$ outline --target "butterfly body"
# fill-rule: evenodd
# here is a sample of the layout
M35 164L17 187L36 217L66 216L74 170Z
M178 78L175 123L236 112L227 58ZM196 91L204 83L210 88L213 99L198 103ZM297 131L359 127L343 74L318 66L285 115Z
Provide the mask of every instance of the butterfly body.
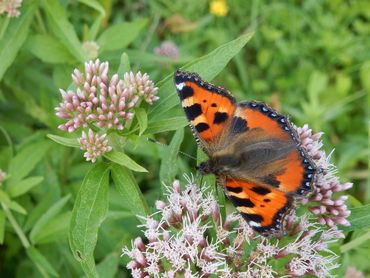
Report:
M174 76L176 88L189 123L198 144L209 157L208 161L202 162L198 167L200 174L216 174L218 184L222 186L227 196L253 229L263 234L271 234L280 230L285 216L292 208L295 197L304 195L311 190L316 170L314 165L299 145L297 134L288 119L263 103L254 101L245 101L237 103L233 96L224 88L214 86L202 80L197 74L185 72L177 70Z

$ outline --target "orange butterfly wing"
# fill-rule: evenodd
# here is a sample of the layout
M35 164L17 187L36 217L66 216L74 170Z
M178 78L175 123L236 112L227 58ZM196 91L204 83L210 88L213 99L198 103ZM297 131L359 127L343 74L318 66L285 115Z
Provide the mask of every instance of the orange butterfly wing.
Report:
M226 89L214 86L201 80L197 74L184 72L177 70L174 76L175 83L181 103L194 134L205 151L210 147L217 144L217 142L224 131L226 126L230 121L235 109L235 100Z
M287 156L284 160L275 162L282 166L281 167L278 173L273 174L274 181L271 185L276 187L284 192L291 193L295 193L301 195L311 190L315 172L316 171L315 166L303 149L299 145L298 135L287 118L279 114L274 110L263 103L251 101L253 102L243 102L239 103L236 113L247 122L247 130L258 129L267 135L278 140L290 142L296 146Z
M218 181L224 188L229 199L253 229L263 234L270 233L279 230L284 216L292 206L292 197L289 195L275 188L267 186L263 186L242 180L236 180L232 178L227 178L222 181L218 180Z
M234 151L241 152L244 146L251 153L251 146L260 140L267 142L275 142L275 146L282 142L287 146L295 146L286 153L265 158L265 170L261 171L261 176L255 175L250 179L247 174L241 178L235 174L216 172L218 182L224 189L227 196L253 229L264 234L272 233L280 228L286 214L292 207L293 199L295 194L301 195L311 189L315 173L315 167L304 151L300 148L297 135L286 117L281 115L263 103L255 102L243 102L236 104L235 100L227 90L212 85L202 80L197 74L184 72L177 70L174 76L175 83L183 108L188 119L194 135L198 143L212 159L215 153L231 155L237 157L237 153L228 153L227 147L241 140L241 148L235 148ZM255 162L263 156L258 154L258 147L250 158ZM253 163L244 161L247 167L259 169ZM235 161L228 158L226 161ZM243 134L249 135L243 138Z

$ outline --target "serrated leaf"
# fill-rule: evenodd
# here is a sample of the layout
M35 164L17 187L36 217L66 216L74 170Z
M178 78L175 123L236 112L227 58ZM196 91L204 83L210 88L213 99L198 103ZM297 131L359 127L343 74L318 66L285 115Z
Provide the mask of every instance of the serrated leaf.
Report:
M29 0L24 3L21 9L21 15L17 18L13 18L10 22L5 33L2 37L0 41L0 80L2 79L5 72L14 60L19 50L23 44L27 37L30 30L30 25L38 6L38 0Z
M148 128L146 129L145 134L154 134L168 131L177 130L178 128L182 128L188 125L188 123L187 119L183 116L177 116L179 117L174 117L166 119L158 120L150 120L148 124Z
M68 195L58 201L47 210L38 220L33 227L30 233L30 239L33 244L37 244L37 240L41 237L39 236L43 231L44 227L58 215L58 214L66 204L70 198L72 196Z
M120 60L120 64L117 72L119 77L122 78L123 78L124 74L125 73L130 71L131 69L129 57L125 52L123 53L122 54Z
M8 187L8 193L10 196L11 197L17 197L22 195L26 193L34 187L36 186L43 181L44 178L42 177L37 176L35 177L30 177L22 180L17 183L13 184L12 185Z
M69 63L75 59L73 57L63 44L52 36L45 34L42 35L38 34L30 37L27 41L26 45L30 52L42 61L48 63Z
M36 249L37 248L30 246L32 247L27 248L26 251L27 255L30 259L36 266L40 272L44 277L49 277L49 275L56 277L58 277L58 273L48 261L45 256L41 254L41 252Z
M74 256L80 263L85 273L88 277L97 277L97 275L94 258L94 251L97 240L98 230L101 224L105 218L108 210L108 205L109 201L108 197L109 175L109 165L102 163L97 163L87 174L78 192L72 213L69 232L69 240L71 249Z
M146 110L143 108L136 108L135 111L135 115L138 121L140 130L139 131L139 136L141 136L147 128L148 124L148 120Z
M177 166L178 157L178 153L182 142L184 137L184 129L180 127L175 133L171 141L169 146L163 150L162 155L162 162L160 168L160 178L161 182L167 185L171 184L175 178L176 175L178 170L178 164Z
M180 69L193 72L197 72L202 78L209 81L213 79L219 72L223 70L228 63L246 44L252 37L253 33L249 33L241 36L234 40L222 45L210 53L186 64ZM158 116L166 112L177 105L180 106L178 97L173 84L173 73L164 79L159 84L158 82L159 88L158 95L160 98L156 103L154 107L149 111L148 116L149 118Z
M101 51L110 51L115 50L122 49L129 45L133 41L134 41L139 34L141 30L146 26L147 20L141 19L134 22L127 22L121 23L108 27L100 36L97 41L97 42L101 48Z
M17 154L11 161L9 166L9 170L8 170L10 177L8 182L9 186L18 182L28 175L41 160L47 152L51 144L46 141L42 141L30 144L26 146L19 152Z
M137 183L130 170L117 164L113 164L111 168L112 170L112 177L115 185L117 189L121 195L125 204L127 204L127 208L131 211L133 215L138 216L136 215L146 216L149 212L147 204L143 195Z
M148 172L145 168L138 164L128 156L125 153L117 151L112 151L105 154L104 153L104 157L111 161L123 166L124 166L134 171L139 172Z
M49 134L46 136L55 142L65 146L79 148L80 146L77 140L77 138L69 138L55 135L51 134Z
M6 219L5 214L1 209L0 211L0 244L3 244L4 242L5 227Z
M68 50L78 61L83 62L85 61L85 57L82 48L82 46L79 40L72 24L68 20L65 10L58 0L49 0L43 2L44 4L43 6L47 16L49 22L49 26L50 26L53 32L66 47Z

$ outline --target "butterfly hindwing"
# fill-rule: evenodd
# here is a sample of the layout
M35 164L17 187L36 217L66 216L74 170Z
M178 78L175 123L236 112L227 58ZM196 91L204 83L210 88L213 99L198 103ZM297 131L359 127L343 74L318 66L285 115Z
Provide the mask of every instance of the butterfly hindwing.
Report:
M200 142L202 148L208 153L210 148L214 148L219 142L226 125L228 125L235 109L235 100L228 91L222 88L214 86L201 80L199 76L195 74L184 72L178 70L175 74L174 78L177 91L181 101L182 106L195 136Z
M273 187L260 185L242 180L238 180L231 178L226 178L219 183L222 184L227 195L230 200L252 228L261 233L266 234L280 230L283 219L285 215L291 207L292 203L291 196Z

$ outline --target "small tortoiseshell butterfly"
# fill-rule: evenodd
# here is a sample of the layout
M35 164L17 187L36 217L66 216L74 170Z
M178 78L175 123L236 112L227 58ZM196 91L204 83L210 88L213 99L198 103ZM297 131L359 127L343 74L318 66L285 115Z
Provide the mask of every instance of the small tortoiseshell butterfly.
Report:
M209 157L208 161L202 162L197 169L204 175L212 173L216 175L218 184L222 186L229 199L253 229L261 234L268 235L281 230L284 218L293 206L294 198L304 195L311 190L316 170L315 166L301 147L300 147L297 134L287 118L279 114L262 102L250 101L237 102L228 90L213 85L202 80L197 74L177 70L174 75L175 84L184 110L198 144Z

